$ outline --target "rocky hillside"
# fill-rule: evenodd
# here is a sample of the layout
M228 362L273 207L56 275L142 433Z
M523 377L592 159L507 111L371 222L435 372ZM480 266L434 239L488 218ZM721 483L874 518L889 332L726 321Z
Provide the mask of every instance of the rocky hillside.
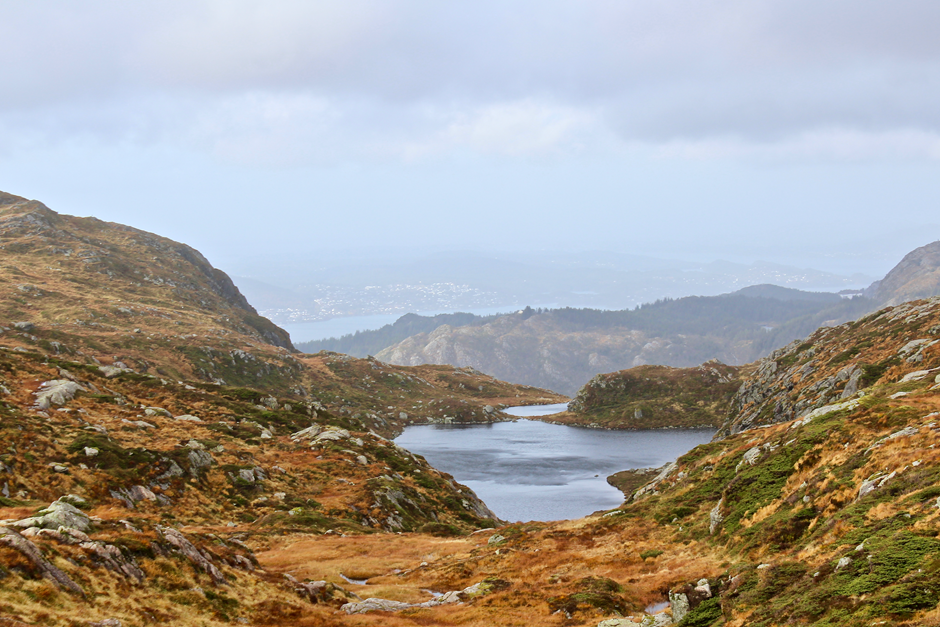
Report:
M0 623L13 626L274 625L322 626L505 625L592 626L940 625L940 299L910 302L811 335L742 370L714 363L685 370L641 368L597 380L574 404L583 411L623 421L613 407L642 397L657 412L679 404L685 413L715 414L731 388L737 387L720 437L661 468L636 473L623 506L574 521L501 525L470 490L386 438L413 421L467 422L501 420L500 405L558 401L556 394L500 382L476 371L445 366L402 367L333 353L300 356L272 343L235 310L253 315L210 286L176 291L183 279L164 269L163 284L117 278L124 250L114 242L121 227L102 224L94 240L115 264L94 270L49 256L46 239L78 231L69 217L45 217L54 230L8 236L1 244L29 244L4 256L4 316L0 331ZM199 330L196 338L182 337L175 323L182 318ZM148 303L161 315L115 313ZM193 269L170 255L161 268ZM64 295L73 280L85 287Z
M833 294L812 294L771 286L760 286L729 295L714 297L694 297L662 301L627 311L567 310L528 311L500 317L490 322L456 327L445 324L428 333L417 334L376 354L381 361L402 365L433 363L469 366L507 381L539 386L572 395L595 375L648 364L693 367L711 359L737 365L748 363L797 338L805 336L823 324L833 324L856 317L871 310L868 299L843 300Z
M821 329L804 340L798 340L776 351L756 364L754 373L742 386L734 398L729 420L722 428L722 433L728 434L751 428L805 417L825 406L840 402L853 403L858 391L874 384L898 381L901 374L912 370L910 385L916 385L918 380L933 376L930 370L940 355L940 318L937 314L940 299L935 298L884 309L852 322L835 327Z
M883 305L894 305L913 300L927 298L940 295L940 240L911 251L883 279L872 284L866 291L866 296Z
M331 583L307 583L277 572L269 574L255 554L280 537L424 531L429 541L496 524L495 516L471 491L387 439L414 422L487 422L510 419L498 410L507 405L556 402L562 397L542 390L508 384L469 369L438 366L403 368L333 353L295 354L285 333L255 313L227 278L189 247L127 227L56 214L38 203L4 195L0 229L3 255L0 334L0 532L0 623L71 625L77 617L104 625L152 623L155 619L176 624L268 623L296 618L323 625L322 615L304 618L314 606L329 608L357 598Z
M939 625L940 621L940 389L940 353L932 342L940 317L940 298L883 310L856 324L826 330L765 360L744 381L722 439L696 448L666 467L649 472L620 508L575 521L551 524L533 523L499 529L489 542L468 548L466 556L445 557L427 568L444 580L459 572L453 586L487 575L505 583L506 590L480 602L433 615L440 624L475 624L492 610L506 623L614 627L633 625L850 625ZM806 399L814 385L818 396L793 415L747 422L759 405L773 408L782 398ZM807 368L803 379L783 377L781 360L797 373L815 357L814 372ZM839 379L838 372L857 366L863 374L851 384L854 374ZM654 613L666 601L672 604L665 613ZM781 376L767 376L775 362ZM881 341L865 334L877 330Z
M580 389L568 406L568 412L550 417L554 421L566 424L576 424L615 429L637 429L719 427L726 421L733 396L740 386L742 373L740 368L711 361L694 368L681 369L664 366L644 366L597 376Z

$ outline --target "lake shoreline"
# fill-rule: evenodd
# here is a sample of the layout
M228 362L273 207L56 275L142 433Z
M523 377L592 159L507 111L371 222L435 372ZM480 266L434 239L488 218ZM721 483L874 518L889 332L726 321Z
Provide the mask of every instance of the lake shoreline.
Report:
M429 464L470 488L501 520L531 520L546 521L572 519L618 508L623 504L624 494L608 480L611 475L625 471L658 468L673 461L696 446L709 442L715 433L715 428L605 429L599 426L559 424L547 416L508 417L494 416L487 422L449 422L437 421L408 425L395 444L424 457Z

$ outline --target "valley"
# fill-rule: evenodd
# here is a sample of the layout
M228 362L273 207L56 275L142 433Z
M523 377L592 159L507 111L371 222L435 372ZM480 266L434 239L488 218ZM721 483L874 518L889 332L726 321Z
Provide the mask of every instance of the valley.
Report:
M940 309L932 244L913 252L863 299L815 298L764 287L715 299L678 299L620 312L532 310L483 322L423 331L449 359L496 344L519 347L543 373L568 356L598 353L580 384L558 375L548 387L502 381L497 371L460 363L401 365L329 351L300 353L283 330L259 315L229 278L191 247L130 227L57 213L39 202L0 193L0 623L12 625L141 625L533 625L628 627L632 625L939 625L940 595ZM418 425L441 432L514 426L507 407L565 403L573 396L567 410L526 426L577 425L594 436L639 434L648 429L717 428L716 437L653 469L620 469L609 481L623 492L606 509L572 520L504 522L474 490L394 439ZM686 362L663 364L681 346ZM410 341L418 353L431 344Z

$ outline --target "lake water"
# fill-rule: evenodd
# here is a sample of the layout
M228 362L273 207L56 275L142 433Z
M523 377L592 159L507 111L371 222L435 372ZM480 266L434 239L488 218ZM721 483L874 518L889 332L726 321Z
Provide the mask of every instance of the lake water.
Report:
M606 477L620 470L662 466L698 445L709 441L714 433L711 429L675 430L615 431L556 425L521 419L516 421L479 425L432 425L408 426L395 443L426 458L431 465L454 476L456 480L470 487L501 519L509 521L556 520L582 517L596 511L615 508L623 502L623 493L606 483Z

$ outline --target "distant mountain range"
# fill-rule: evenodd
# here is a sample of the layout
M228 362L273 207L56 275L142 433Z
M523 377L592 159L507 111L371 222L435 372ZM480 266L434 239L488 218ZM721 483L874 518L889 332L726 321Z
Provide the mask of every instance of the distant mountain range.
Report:
M835 291L864 288L874 278L861 275L846 276L810 269L763 262L744 264L720 260L704 263L604 252L572 253L484 254L466 250L404 259L351 260L320 268L305 267L301 276L287 272L272 279L265 276L235 277L236 283L261 313L279 325L349 316L478 310L504 311L525 306L625 309L666 297L677 298L692 295L718 295L756 284L771 284L811 291Z
M396 365L441 364L468 366L508 381L548 388L571 396L594 375L647 364L690 368L713 358L735 366L751 362L822 326L831 326L859 317L884 304L893 304L940 293L940 241L912 251L885 277L854 297L827 292L812 292L766 284L750 286L725 295L664 299L632 309L609 311L590 309L528 309L509 315L477 316L470 314L446 314L430 317L409 314L380 329L327 340L297 344L300 351L330 350L359 356L374 355L379 359Z

